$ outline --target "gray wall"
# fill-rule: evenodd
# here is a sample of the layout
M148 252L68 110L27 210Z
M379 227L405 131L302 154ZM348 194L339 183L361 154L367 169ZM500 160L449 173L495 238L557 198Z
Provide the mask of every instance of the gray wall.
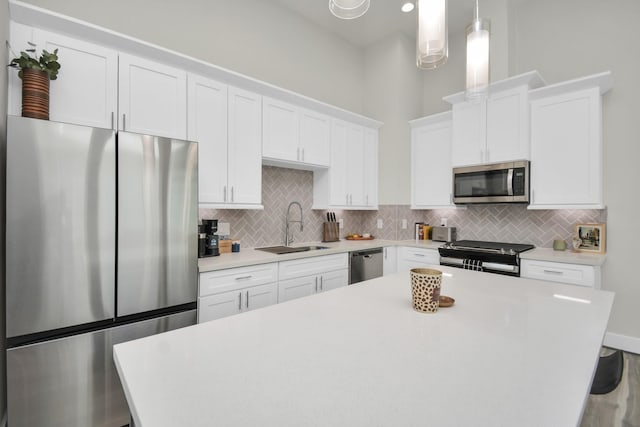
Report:
M5 380L6 376L5 357L5 264L5 214L6 150L6 125L7 103L7 66L0 66L0 183L0 419L4 420L3 415L6 409L6 395ZM0 28L2 32L0 36L0 40L8 40L8 4L7 0L0 0ZM0 51L0 55L7 64L10 60L7 51L5 42L1 44Z

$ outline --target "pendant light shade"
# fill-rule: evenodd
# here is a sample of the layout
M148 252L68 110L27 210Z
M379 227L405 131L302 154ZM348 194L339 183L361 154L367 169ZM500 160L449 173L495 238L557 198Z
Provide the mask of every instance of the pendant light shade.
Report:
M355 19L365 14L369 8L370 4L370 0L329 0L329 9L333 15L341 19Z
M478 2L476 1L476 7L473 22L466 28L467 43L466 82L466 97L470 99L486 96L488 92L489 78L489 54L490 32L490 21L487 19L480 19L478 16Z
M417 0L417 13L418 17L417 34L417 66L421 69L434 69L447 62L448 56L447 4L447 0Z

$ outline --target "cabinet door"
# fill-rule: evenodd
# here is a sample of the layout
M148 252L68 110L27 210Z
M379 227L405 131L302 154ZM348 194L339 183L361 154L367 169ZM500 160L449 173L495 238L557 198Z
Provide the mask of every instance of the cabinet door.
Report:
M254 93L233 87L229 87L228 122L228 186L227 203L257 205L261 204L262 162L262 113L261 96Z
M412 129L411 165L412 208L428 208L452 206L451 131L451 121L443 122Z
M298 108L292 105L273 99L264 97L263 100L263 125L262 130L263 146L263 156L274 159L290 161L302 161L302 154L299 145L299 123Z
M227 183L227 85L195 75L189 73L188 80L188 140L198 141L198 177L199 203L224 203Z
M383 276L393 274L397 272L397 248L392 246L383 248Z
M281 262L279 264L279 278L284 279L321 274L327 271L340 270L338 269L348 268L348 253L335 254L322 256L316 256Z
M324 273L319 277L319 287L318 291L322 292L347 286L349 281L349 270L347 269L340 270Z
M485 161L486 121L486 101L467 101L452 105L452 167L480 164Z
M278 302L278 287L277 283L272 283L264 285L249 288L245 290L245 300L243 310L253 310L275 304Z
M278 284L278 303L315 294L317 292L319 285L319 280L317 274L285 280L280 280Z
M364 130L363 162L364 188L364 205L377 208L378 204L378 131L374 129L366 128Z
M398 272L408 273L410 269L415 268L439 266L439 254L437 250L433 249L428 249L408 247L400 247L398 250L398 264L397 262Z
M601 128L601 100L598 88L594 88L533 101L531 105L531 173L532 207L545 208L602 208L602 151Z
M492 163L525 159L529 159L529 116L527 92L527 87L523 86L514 89L502 91L490 96L487 102L486 133L487 148L484 162Z
M302 109L300 112L300 144L302 157L301 160L305 163L323 166L329 166L330 162L330 148L331 122L328 116L308 110Z
M36 29L34 33L34 41L37 45L38 52L42 48L52 53L56 48L62 65L57 79L50 83L50 120L102 128L114 129L117 108L118 68L118 56L116 51L77 39L71 38L47 31Z
M186 72L169 66L126 54L119 54L119 118L118 129L138 133L182 139L186 139L187 133L187 97Z
M224 293L198 298L198 323L200 323L228 316L239 313L242 309L243 299L242 291L232 291Z
M348 206L361 206L365 205L365 199L364 195L365 191L364 180L364 127L353 124L347 124L346 156L347 166L347 172Z
M334 206L345 206L348 204L347 181L347 169L348 165L347 152L347 123L340 120L332 120L331 141L329 179L329 205Z

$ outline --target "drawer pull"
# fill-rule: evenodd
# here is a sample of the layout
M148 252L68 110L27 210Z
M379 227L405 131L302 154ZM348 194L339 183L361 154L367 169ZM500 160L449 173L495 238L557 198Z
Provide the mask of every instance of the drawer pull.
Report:
M247 275L245 276L240 276L235 278L235 280L244 280L252 278L252 275Z
M414 253L415 256L421 257L425 257L427 255L419 253Z
M551 270L545 269L542 271L546 274L563 275L564 273L563 271Z
M238 309L241 310L242 308L242 292L239 292L239 304Z
M249 306L249 292L247 289L246 294L246 307L248 310Z

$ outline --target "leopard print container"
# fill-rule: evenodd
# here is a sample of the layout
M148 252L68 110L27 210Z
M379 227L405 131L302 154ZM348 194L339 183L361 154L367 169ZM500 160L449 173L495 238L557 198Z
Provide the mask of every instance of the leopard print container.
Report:
M439 300L442 277L442 272L434 269L420 268L415 268L410 271L412 287L412 292L413 308L418 311L430 313L437 312L439 304Z

